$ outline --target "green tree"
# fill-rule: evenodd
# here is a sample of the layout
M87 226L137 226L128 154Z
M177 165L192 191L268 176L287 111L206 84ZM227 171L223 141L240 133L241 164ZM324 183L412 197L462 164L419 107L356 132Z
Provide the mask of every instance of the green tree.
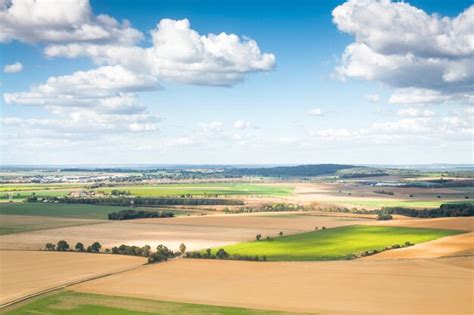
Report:
M185 253L186 249L186 247L184 243L182 243L179 248L180 251L183 255Z
M229 254L222 248L217 251L216 256L219 259L224 259L229 257Z
M60 240L57 244L57 246L56 247L58 251L65 251L69 250L70 247L68 243L64 240Z
M75 246L75 250L81 252L85 250L84 244L80 242L78 242Z
M55 246L57 245L51 243L47 243L45 246L45 248L49 251L53 251L55 250Z
M100 243L98 242L94 242L91 246L91 251L95 252L99 252L102 247Z
M262 235L261 234L257 234L256 236L256 240L259 241L261 239Z

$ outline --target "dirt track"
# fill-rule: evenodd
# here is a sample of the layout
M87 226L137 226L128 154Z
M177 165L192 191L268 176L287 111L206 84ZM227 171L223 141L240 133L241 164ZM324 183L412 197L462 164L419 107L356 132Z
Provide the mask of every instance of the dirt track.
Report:
M153 265L125 273L80 284L70 288L77 291L175 301L291 311L312 312L323 314L471 314L474 305L472 291L474 273L472 269L452 265L429 260L318 262L287 262L265 263L229 261L179 259L168 263Z
M24 251L0 251L0 304L37 292L76 281L112 272L116 272L138 266L146 262L144 258L137 257L79 253L44 252Z

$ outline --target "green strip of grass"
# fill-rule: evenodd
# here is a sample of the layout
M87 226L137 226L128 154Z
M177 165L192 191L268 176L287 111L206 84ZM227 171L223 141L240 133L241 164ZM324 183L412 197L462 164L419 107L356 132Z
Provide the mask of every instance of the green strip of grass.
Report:
M459 231L421 228L389 227L357 225L348 226L310 232L275 238L267 241L264 234L262 240L241 243L224 247L225 251L231 255L250 256L266 256L268 260L279 261L305 261L336 260L347 259L354 254L369 250L381 250L388 246L396 244L402 244L408 241L415 244L433 240L441 237L463 233ZM215 254L218 248L214 248L211 252Z
M120 297L81 293L69 291L62 291L64 292L43 297L28 304L22 305L15 309L8 311L3 314L14 315L26 314L71 315L122 315L175 314L200 315L216 314L231 315L256 314L260 315L279 314L291 314L281 312L217 306L181 303L158 301L124 297Z

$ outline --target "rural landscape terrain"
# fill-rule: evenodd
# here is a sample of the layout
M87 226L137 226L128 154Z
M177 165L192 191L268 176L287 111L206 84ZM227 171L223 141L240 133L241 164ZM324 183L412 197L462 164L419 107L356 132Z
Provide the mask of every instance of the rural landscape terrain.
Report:
M474 240L474 168L469 165L395 168L327 164L277 167L183 166L112 168L27 168L9 167L2 170L2 200L0 207L1 303L4 314L124 314L175 313L198 314L270 314L291 313L350 314L409 313L424 314L471 314L473 307Z
M474 0L0 0L0 315L273 315L306 314L329 315L474 315Z

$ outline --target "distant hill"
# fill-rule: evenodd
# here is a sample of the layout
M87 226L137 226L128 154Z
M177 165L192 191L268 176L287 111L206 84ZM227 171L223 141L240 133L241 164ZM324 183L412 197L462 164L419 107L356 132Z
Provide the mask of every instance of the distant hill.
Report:
M332 174L340 170L353 168L357 166L350 165L328 164L316 164L314 165L284 166L277 167L257 168L245 168L227 169L226 173L231 175L250 176L278 177L306 177L324 175L328 174Z

